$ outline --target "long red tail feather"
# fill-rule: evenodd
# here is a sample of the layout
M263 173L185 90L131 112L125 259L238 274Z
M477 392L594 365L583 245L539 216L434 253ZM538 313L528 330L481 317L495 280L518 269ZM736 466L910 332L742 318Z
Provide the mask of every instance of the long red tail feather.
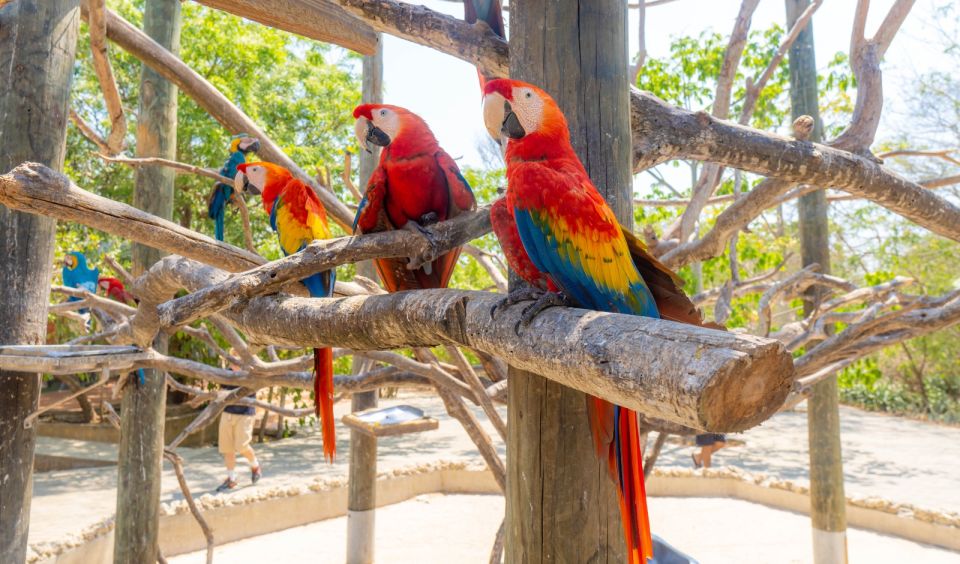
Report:
M314 349L314 379L315 411L320 420L321 426L324 456L328 463L333 463L336 452L336 438L333 409L334 399L334 386L333 351L330 347L320 349Z
M628 564L645 564L648 558L653 558L652 544L643 475L642 456L637 416L635 412L620 407L619 421L615 416L615 406L599 398L589 397L588 409L591 429L599 457L607 460L610 475L617 485L618 502L620 507L624 536L627 548Z

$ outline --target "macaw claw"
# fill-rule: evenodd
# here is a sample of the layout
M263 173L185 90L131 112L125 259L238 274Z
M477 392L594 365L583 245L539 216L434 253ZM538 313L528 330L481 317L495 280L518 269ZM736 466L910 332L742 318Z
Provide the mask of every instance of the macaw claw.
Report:
M532 323L533 319L543 311L551 307L571 307L575 305L567 296L559 292L544 292L534 303L524 309L519 320L515 326L515 333L520 337L520 327L526 328Z
M537 300L545 292L532 286L526 285L521 288L512 291L491 307L490 312L491 319L495 318L495 314L498 309L508 307L524 301L530 301Z
M429 247L428 251L417 257L411 259L408 263L407 268L411 270L422 268L427 275L432 274L432 263L438 256L439 242L435 233L428 227L414 221L408 221L404 224L403 229L419 234L425 238ZM432 219L432 223L436 223L436 214L425 214L421 219L427 221Z

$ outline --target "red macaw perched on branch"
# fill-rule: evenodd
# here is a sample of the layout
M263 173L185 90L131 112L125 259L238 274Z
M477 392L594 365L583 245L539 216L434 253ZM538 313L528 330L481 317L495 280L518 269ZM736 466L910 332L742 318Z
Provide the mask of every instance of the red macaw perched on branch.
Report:
M99 288L103 289L106 295L112 299L127 305L134 303L139 303L133 295L126 291L123 283L118 279L114 277L100 277L98 283Z
M536 288L549 292L524 312L525 323L544 307L569 300L581 307L604 311L664 318L703 326L699 311L682 292L682 282L646 250L642 243L620 226L614 214L593 185L571 145L567 122L556 103L543 90L523 82L500 79L485 84L483 109L485 124L492 137L506 143L507 196L493 205L491 220L512 269ZM607 460L611 475L616 482L630 564L644 562L653 556L646 501L636 412L590 397L589 409L592 434L599 456ZM559 287L564 299L552 291Z
M237 190L261 195L265 211L269 214L271 226L278 234L281 248L286 256L298 252L315 239L326 239L331 237L325 209L313 189L292 175L287 169L273 163L259 162L239 164L235 184ZM336 440L333 410L333 354L330 348L314 349L314 389L317 414L321 422L324 455L328 462L333 462L336 451ZM310 276L302 281L312 297L329 297L333 295L336 275L335 270L328 270Z
M420 117L401 107L376 104L363 104L354 109L356 135L361 146L369 150L369 143L383 147L379 164L369 180L354 221L354 233L369 233L400 229L415 230L430 238L429 225L455 217L462 212L475 209L476 203L472 192L454 160L442 149L426 123ZM388 292L446 287L460 254L458 247L415 270L407 269L407 260L395 258L379 259L374 262Z

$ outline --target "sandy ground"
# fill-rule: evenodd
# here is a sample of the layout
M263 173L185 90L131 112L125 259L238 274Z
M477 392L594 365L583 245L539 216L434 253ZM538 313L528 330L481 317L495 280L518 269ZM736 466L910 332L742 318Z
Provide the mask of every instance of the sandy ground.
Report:
M656 533L704 564L789 564L812 563L808 521L805 516L739 500L680 498L651 498L650 503L651 520L657 524ZM379 509L377 513L376 560L393 564L414 563L485 563L503 512L503 498L499 496L430 494ZM341 562L345 560L346 518L337 518L220 546L215 551L215 559L235 564L298 561L309 555L313 562ZM957 564L960 554L862 530L852 529L847 532L850 562L876 564L910 562L929 564ZM205 551L169 558L170 564L202 564L205 560ZM751 554L747 561L742 554L748 545Z
M955 469L960 465L960 428L941 426L843 408L841 413L847 496L877 496L926 508L960 512L960 479ZM35 474L29 538L31 543L58 541L112 515L115 509L116 467L86 469ZM805 412L791 412L778 415L750 432L731 436L746 443L715 454L715 466L736 466L751 472L763 472L801 483L807 483L807 444ZM381 439L378 463L382 471L443 459L483 463L474 447L458 423L447 418L439 400L432 396L383 401L382 405L401 403L416 405L441 422L438 431ZM256 488L308 483L319 477L346 475L349 431L338 423L338 452L342 453L334 465L324 463L319 434L315 428L302 431L296 438L254 446L264 467L264 478ZM189 483L195 496L211 493L226 475L216 448L178 449L183 456ZM116 460L116 445L42 438L38 440L37 453ZM659 463L665 466L690 467L691 447L667 443ZM163 502L182 498L171 468L165 464L162 492ZM245 462L239 466L242 488L232 496L251 493ZM477 407L475 411L503 455L504 446ZM722 523L723 510L691 509L691 515L703 514ZM795 516L803 541L808 542L809 526L805 519ZM483 534L481 553L489 550L490 535ZM348 401L337 405L338 418L349 409ZM343 545L342 526L337 538L336 546ZM707 500L711 503L740 503L729 500ZM738 523L754 523L739 519L729 520Z

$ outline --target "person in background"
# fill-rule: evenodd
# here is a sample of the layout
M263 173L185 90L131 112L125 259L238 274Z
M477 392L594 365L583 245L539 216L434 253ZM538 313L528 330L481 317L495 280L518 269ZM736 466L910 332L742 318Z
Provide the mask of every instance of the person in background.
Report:
M256 484L262 476L261 464L251 446L256 411L255 407L241 404L234 404L225 407L220 419L218 431L218 448L223 457L227 472L227 479L217 488L216 492L226 492L235 489L238 485L236 470L236 458L237 452L248 460L251 470L251 484ZM221 385L221 389L226 390L236 389L236 386Z
M724 434L701 434L696 436L696 445L701 447L699 454L695 453L691 455L695 468L710 468L712 464L712 455L726 446L726 439Z

